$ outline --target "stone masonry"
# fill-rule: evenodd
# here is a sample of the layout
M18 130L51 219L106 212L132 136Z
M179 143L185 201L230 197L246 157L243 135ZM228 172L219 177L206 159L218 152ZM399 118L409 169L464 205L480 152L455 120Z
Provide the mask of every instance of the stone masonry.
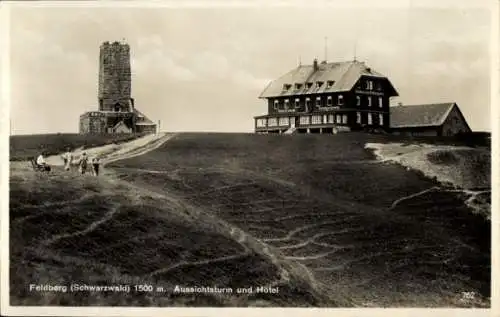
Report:
M98 110L84 113L80 117L80 133L152 133L156 132L156 125L143 114L136 109L134 105L134 100L131 96L131 79L130 48L128 44L117 42L110 43L105 41L100 47L99 62L98 95Z

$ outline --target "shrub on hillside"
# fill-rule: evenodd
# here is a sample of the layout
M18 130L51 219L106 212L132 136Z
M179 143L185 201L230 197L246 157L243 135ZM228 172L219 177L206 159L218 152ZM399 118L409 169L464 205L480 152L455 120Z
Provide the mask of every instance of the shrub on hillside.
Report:
M451 151L443 150L439 151L437 151L427 154L427 157L430 162L434 164L441 165L445 165L456 164L459 162L459 158Z

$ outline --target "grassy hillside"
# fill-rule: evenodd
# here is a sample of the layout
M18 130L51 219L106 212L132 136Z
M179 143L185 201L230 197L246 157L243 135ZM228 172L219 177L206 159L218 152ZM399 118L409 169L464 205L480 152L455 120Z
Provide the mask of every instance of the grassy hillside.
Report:
M260 305L299 306L360 306L487 307L489 303L490 269L490 223L483 218L472 213L464 203L466 195L448 189L414 171L395 164L378 162L370 151L364 149L365 143L387 143L388 136L354 134L284 136L232 134L180 134L156 150L140 156L106 165L106 178L78 178L58 172L48 178L32 175L13 165L11 183L11 204L12 300L19 304L54 303L106 305L210 305L233 306ZM94 282L101 281L144 281L169 287L179 284L186 286L248 287L262 285L278 285L281 291L273 296L260 294L220 296L114 294L75 298L69 294L26 298L25 284L29 281L71 280ZM462 292L474 292L474 299L463 301Z
M40 134L38 135L18 135L10 137L10 160L15 161L26 160L32 157L39 155L41 150L47 151L49 155L55 155L66 151L66 147L70 146L73 150L81 147L86 148L90 148L112 143L119 143L129 141L141 136L137 134L125 134L121 135L99 134Z
M89 176L80 177L57 170L53 176L28 174L22 175L14 167L11 182L11 305L95 305L176 306L236 306L241 305L235 297L216 294L186 295L171 294L175 286L218 286L247 287L250 278L252 285L280 284L280 269L267 258L253 249L250 241L243 244L232 237L229 229L223 224L199 214L196 209L172 198L142 190L126 183L109 181ZM94 285L129 284L163 286L168 293L142 293L133 291L129 294L86 292L71 294L28 292L26 287L31 283L56 285L75 283ZM291 282L282 286L282 295L290 298L272 299L299 305L322 305L322 299L303 281L291 278ZM265 293L260 299L266 299Z

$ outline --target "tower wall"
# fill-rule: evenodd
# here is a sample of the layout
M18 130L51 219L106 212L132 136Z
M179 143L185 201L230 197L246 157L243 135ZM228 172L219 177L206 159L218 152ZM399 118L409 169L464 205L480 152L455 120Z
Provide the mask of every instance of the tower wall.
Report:
M117 42L110 43L105 41L100 47L99 70L98 101L100 111L116 111L125 112L132 111L131 86L130 48L128 44L124 44Z
M100 46L99 63L98 92L98 111L92 111L84 113L80 116L79 129L81 134L92 133L153 133L156 129L156 125L152 124L144 124L144 120L149 120L142 115L142 121L138 123L137 111L134 104L134 100L131 96L131 77L130 48L128 44L116 42L111 43L105 42Z

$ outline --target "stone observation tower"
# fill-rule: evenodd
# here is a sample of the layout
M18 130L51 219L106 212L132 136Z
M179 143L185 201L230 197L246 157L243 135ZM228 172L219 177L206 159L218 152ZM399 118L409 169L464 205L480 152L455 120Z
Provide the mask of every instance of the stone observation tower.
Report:
M99 102L99 111L133 111L133 100L131 97L131 77L130 54L130 49L129 45L116 42L112 44L105 42L100 46L98 98Z
M98 111L92 111L84 113L80 117L80 133L152 133L156 132L156 125L143 114L136 109L134 105L134 100L131 96L131 78L130 49L129 45L123 42L105 42L100 46L99 63L98 96Z

